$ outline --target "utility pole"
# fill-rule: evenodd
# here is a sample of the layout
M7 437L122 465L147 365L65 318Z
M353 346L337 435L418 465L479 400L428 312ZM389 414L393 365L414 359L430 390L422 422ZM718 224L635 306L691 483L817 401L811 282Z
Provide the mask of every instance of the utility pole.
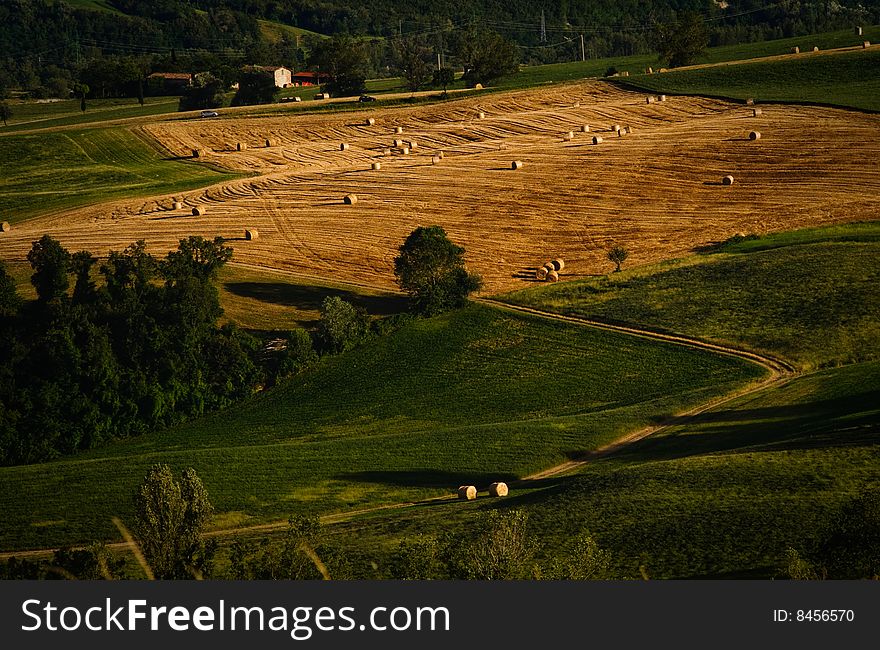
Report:
M585 59L585 54L584 37L582 33L580 36L581 53L582 57L582 62L585 62L586 58Z
M545 15L544 10L542 9L541 19L540 36L540 42L545 43L547 40L546 28Z
M438 72L441 68L441 55L439 50L438 49L437 56L437 66Z

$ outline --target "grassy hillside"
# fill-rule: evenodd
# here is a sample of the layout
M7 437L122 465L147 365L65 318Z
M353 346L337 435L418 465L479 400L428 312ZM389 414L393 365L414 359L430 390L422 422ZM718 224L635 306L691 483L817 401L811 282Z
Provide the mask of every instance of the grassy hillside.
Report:
M34 100L9 102L14 115L5 127L0 124L0 135L24 131L90 124L98 122L171 113L178 111L179 97L147 97L142 107L135 98L88 100L87 110L84 114L80 109L80 100L76 99L45 102L39 102Z
M474 305L462 311L417 323L350 353L328 359L293 382L214 417L49 464L0 469L0 509L5 523L0 535L0 549L47 546L115 536L109 518L114 515L130 516L132 492L152 463L166 462L177 468L193 466L204 480L219 514L217 526L283 519L293 512L327 513L448 493L462 483L514 478L566 460L569 456L600 446L626 433L763 376L763 369L733 358Z
M750 62L735 65L673 71L658 75L644 75L626 80L629 85L652 91L682 94L720 96L741 99L752 97L761 102L801 102L827 104L880 112L880 48L826 55L809 53L782 60Z
M329 545L345 549L358 576L381 575L390 553L402 540L438 537L450 531L465 535L481 513L498 507L524 509L529 515L529 531L536 537L541 560L570 557L575 538L587 532L612 554L614 573L619 577L639 577L643 565L652 579L709 577L770 578L783 576L785 550L791 546L804 554L819 540L841 505L863 492L880 489L880 363L872 362L818 372L731 402L707 412L685 426L674 426L634 445L620 455L592 463L573 476L542 480L514 490L505 501L479 499L471 504L439 503L401 513L379 514L325 530ZM371 561L379 565L377 573L370 569Z
M718 252L626 270L607 276L520 291L503 297L506 301L555 312L617 322L633 323L780 355L806 368L878 358L880 337L880 221L829 228L777 234L722 247Z
M8 222L14 223L35 215L120 197L140 196L191 189L234 177L193 163L166 159L131 132L122 128L108 128L7 136L0 139L5 154L0 161L0 177L4 178L0 190L0 212Z

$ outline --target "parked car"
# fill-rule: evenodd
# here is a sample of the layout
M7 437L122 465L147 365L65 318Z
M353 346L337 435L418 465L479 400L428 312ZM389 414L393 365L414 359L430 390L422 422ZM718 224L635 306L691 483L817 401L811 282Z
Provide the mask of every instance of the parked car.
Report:
M363 95L359 97L359 102L374 102L378 100L375 97L367 95Z
M215 111L209 110L203 110L200 114L201 119L202 118L207 118L218 117L219 113Z

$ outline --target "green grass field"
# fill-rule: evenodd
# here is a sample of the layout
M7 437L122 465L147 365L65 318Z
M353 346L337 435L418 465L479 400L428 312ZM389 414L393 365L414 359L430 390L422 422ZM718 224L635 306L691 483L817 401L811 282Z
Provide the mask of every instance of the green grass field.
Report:
M826 104L880 112L880 51L873 49L824 55L802 54L801 58L772 61L761 61L689 70L673 71L658 75L645 75L627 78L627 85L653 91L674 94L719 96L743 100L750 97L760 102L792 102Z
M179 97L147 97L142 107L136 99L128 98L118 99L88 100L85 114L80 109L80 100L76 99L39 103L34 100L9 102L14 115L7 126L0 125L0 136L10 133L62 127L73 127L115 120L172 113L178 111Z
M5 220L14 223L36 215L121 197L145 196L158 193L188 190L235 177L194 163L165 159L152 147L124 128L108 128L21 135L12 135L0 138L5 155L0 160L0 177L4 178L0 190L0 210Z
M569 557L574 539L587 532L612 554L615 576L638 579L643 565L651 578L783 578L785 549L792 546L804 554L821 536L841 505L862 492L880 489L880 363L872 362L817 372L731 402L709 411L686 426L674 426L633 445L622 454L589 464L575 475L539 481L514 491L503 501L482 498L468 504L445 502L397 513L380 513L325 529L326 545L342 550L357 577L381 576L391 552L404 539L410 541L472 530L478 514L496 508L521 508L529 514L528 529L537 540L539 561Z
M721 248L719 252L630 269L617 274L519 291L503 297L505 301L550 311L616 322L631 323L780 355L805 369L877 358L880 337L880 221L771 235Z
M196 467L218 511L217 526L283 519L293 512L328 513L445 494L467 481L478 484L525 475L611 441L621 435L762 377L764 369L734 358L475 305L461 311L419 322L344 355L324 359L317 368L285 385L212 417L52 463L0 469L0 510L4 517L0 549L37 547L115 537L109 517L130 517L132 493L150 465L164 461L177 468Z

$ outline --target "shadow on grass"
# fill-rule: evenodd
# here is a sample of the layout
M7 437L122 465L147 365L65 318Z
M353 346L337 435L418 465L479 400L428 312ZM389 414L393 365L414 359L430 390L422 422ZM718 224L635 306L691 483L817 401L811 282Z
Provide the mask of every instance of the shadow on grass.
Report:
M280 282L228 282L223 284L226 290L235 295L274 304L294 307L305 310L318 310L326 297L338 297L366 310L370 314L384 316L402 313L407 309L407 297L393 294L365 295L342 289L326 287L291 284Z
M870 390L833 399L824 399L802 404L745 409L713 411L694 416L664 418L664 424L682 427L679 431L665 432L654 439L650 437L631 445L617 457L629 459L666 459L739 450L799 449L808 448L853 446L880 443L880 390Z
M391 485L400 487L443 488L452 491L463 485L473 485L480 489L485 489L493 482L500 481L511 482L516 480L517 476L508 473L452 472L428 469L417 469L404 471L368 471L347 473L336 475L333 479L369 483Z

